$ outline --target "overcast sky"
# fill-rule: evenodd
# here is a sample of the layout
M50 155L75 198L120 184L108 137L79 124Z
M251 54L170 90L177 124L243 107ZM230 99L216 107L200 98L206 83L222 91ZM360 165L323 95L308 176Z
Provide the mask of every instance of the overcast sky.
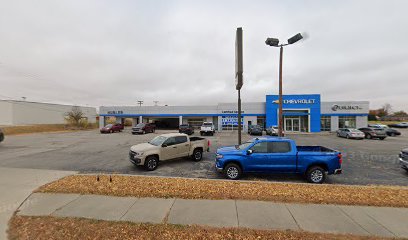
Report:
M136 105L136 100L144 100L145 105L154 105L153 101L159 101L159 105L204 105L236 101L236 92L234 86L234 57L235 31L237 27L244 27L244 85L242 91L243 101L265 101L265 94L278 94L278 67L279 49L266 46L264 42L267 37L278 37L282 42L298 32L306 32L310 37L284 49L284 94L320 93L323 101L350 100L369 100L371 108L377 108L386 103L390 103L394 110L408 110L407 98L408 78L408 1L383 0L283 1L169 1L136 1L38 0L34 1L0 0L0 99L27 97L27 100L96 106L107 105Z

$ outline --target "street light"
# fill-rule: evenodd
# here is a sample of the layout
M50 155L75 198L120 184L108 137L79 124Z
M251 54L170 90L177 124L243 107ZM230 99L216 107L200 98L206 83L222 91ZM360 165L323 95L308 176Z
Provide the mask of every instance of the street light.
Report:
M279 44L279 39L275 38L267 38L265 42L268 45L274 47L279 47L280 49L279 73L279 98L278 102L279 106L279 113L278 120L279 118L278 129L278 133L279 137L282 137L283 127L283 109L282 104L283 106L282 87L282 68L283 50L283 46L286 46L295 43L303 38L303 36L299 33L288 39L288 43L284 44Z

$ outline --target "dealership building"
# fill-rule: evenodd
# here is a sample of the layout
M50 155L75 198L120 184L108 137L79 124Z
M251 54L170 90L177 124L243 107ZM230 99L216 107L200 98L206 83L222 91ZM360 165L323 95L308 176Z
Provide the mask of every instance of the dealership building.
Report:
M11 100L0 100L0 126L32 125L41 124L66 124L66 113L72 110L73 105L67 105L47 103L25 101ZM79 108L83 112L84 116L89 123L96 123L97 113L95 107L74 106Z
M350 101L322 102L320 94L305 94L303 95L283 95L283 116L284 130L288 132L310 132L333 131L343 127L358 128L367 126L368 121L369 101ZM204 122L213 122L218 131L224 131L237 129L238 122L237 111L237 103L220 103L216 105L200 106L100 106L100 126L105 125L107 117L116 117L116 122L123 122L125 118L133 118L133 125L143 122L155 123L158 128L176 128L181 124L189 124L195 127L199 127ZM242 102L242 117L241 121L245 130L251 125L260 125L264 127L276 126L278 122L279 99L278 95L267 95L265 102Z

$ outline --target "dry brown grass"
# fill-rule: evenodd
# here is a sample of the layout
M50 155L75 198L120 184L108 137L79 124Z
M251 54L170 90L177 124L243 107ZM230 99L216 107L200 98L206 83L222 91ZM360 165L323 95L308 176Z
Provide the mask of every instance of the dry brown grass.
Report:
M350 205L380 206L401 207L408 207L408 188L404 187L378 186L356 186L334 185L323 185L263 182L192 179L153 177L132 176L116 175L112 176L112 182L109 181L109 177L105 175L100 175L100 181L97 181L96 175L72 175L40 187L37 191L42 192L74 193L87 194L144 197L171 198L196 199L228 199L257 200L278 202L295 203L335 204Z
M15 126L10 126L2 127L3 131L4 131L5 135L15 135L32 133L51 132L72 131L84 130L85 129L80 129L64 124L39 124L37 125ZM89 124L88 128L86 129L93 129L97 128L97 124Z
M36 217L31 217L15 216L10 220L9 227L9 238L13 240L16 239L106 239L208 239L216 240L227 239L245 239L249 240L254 239L288 239L295 240L300 239L309 240L322 239L327 240L336 239L359 240L367 240L382 239L384 238L361 236L333 234L313 233L301 231L281 230L257 230L241 228L219 228L195 226L185 226L165 224L141 224L126 222L118 222L102 221L74 218Z

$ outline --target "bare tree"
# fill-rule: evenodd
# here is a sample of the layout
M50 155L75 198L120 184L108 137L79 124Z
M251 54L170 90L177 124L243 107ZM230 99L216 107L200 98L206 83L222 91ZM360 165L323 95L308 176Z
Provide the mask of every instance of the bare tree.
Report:
M76 106L73 106L70 112L67 112L65 115L68 121L69 122L73 124L78 127L82 125L82 121L85 117L85 115L82 111L80 107Z
M392 108L391 104L387 103L385 103L382 108L383 108L384 111L386 115L390 115L392 112Z

